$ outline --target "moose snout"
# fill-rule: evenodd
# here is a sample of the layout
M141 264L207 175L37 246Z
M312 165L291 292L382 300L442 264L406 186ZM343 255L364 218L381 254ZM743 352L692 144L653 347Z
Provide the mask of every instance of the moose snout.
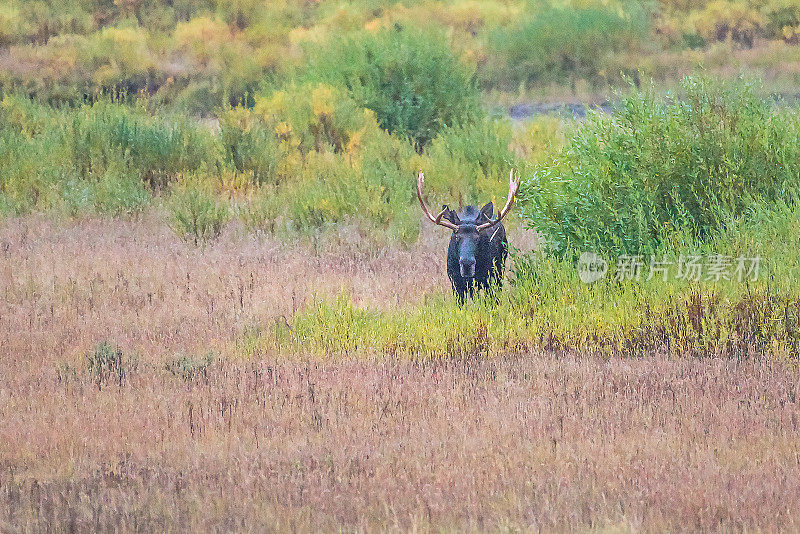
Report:
M475 275L475 259L471 258L460 259L460 273L462 277L467 278L473 278Z

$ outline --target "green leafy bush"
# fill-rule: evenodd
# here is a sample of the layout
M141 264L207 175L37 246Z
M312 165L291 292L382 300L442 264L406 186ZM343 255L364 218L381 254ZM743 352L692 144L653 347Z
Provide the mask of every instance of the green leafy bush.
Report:
M366 140L361 151L360 166L360 180L364 183L365 199L357 209L357 213L366 214L390 237L402 244L408 245L417 239L419 232L419 218L414 190L414 176L419 169L416 155L409 143L381 132Z
M69 160L63 141L64 137L50 111L26 98L5 95L0 106L0 190L4 197L5 211L13 213L23 213L34 207L51 208L59 206L61 193L60 187L62 182L70 178L69 165L64 163Z
M319 48L312 56L305 77L311 80L345 87L358 105L374 111L380 125L391 133L412 138L418 146L425 146L442 128L469 122L480 114L479 94L469 71L453 54L443 36L430 32L397 26L393 29L380 31L376 34L361 32Z
M112 167L94 185L94 203L97 211L103 214L114 215L130 215L142 212L151 201L152 195L140 179L121 172L116 172Z
M77 113L71 113L72 124L68 126L67 139L71 149L76 172L82 177L90 177L104 171L112 160L128 172L137 175L154 189L164 187L181 173L198 169L203 164L214 164L214 139L210 132L203 131L202 127L179 117L155 117L128 105L103 100L93 104L81 107Z
M796 0L768 0L761 11L766 19L765 30L769 37L775 37L797 44L800 33L800 1Z
M528 183L524 213L530 224L544 233L552 249L560 254L591 249L616 255L654 252L669 236L679 231L701 239L717 231L728 219L742 216L758 202L790 201L800 184L800 116L794 111L773 112L771 101L757 98L752 83L718 83L706 78L688 78L682 83L687 96L661 103L648 93L634 92L624 97L614 115L593 114L570 134L566 146L549 162L539 167Z
M353 179L351 169L344 160L331 153L321 153L311 152L301 173L286 191L285 197L288 201L288 215L295 229L303 231L341 222L348 216L355 215L362 206L362 199L366 197L365 183Z
M150 49L148 45L149 36L147 31L139 27L109 27L91 35L80 49L78 57L79 65L91 73L94 87L120 90L133 94L147 87L151 82L156 66L154 53Z
M249 201L239 208L238 216L244 225L246 230L253 232L263 232L274 233L276 228L276 222L282 211L282 201L273 189L262 187L255 193Z
M212 133L184 118L156 117L133 105L106 99L72 109L55 109L37 103L25 97L5 96L0 104L0 190L4 194L7 206L15 212L23 212L33 208L48 209L62 209L71 214L93 211L116 215L136 213L142 210L149 200L153 191L166 187L182 173L195 170L202 165L213 167L217 164L217 142Z
M196 245L205 243L218 237L229 218L229 210L226 204L217 199L202 181L193 181L174 189L169 202L170 220L170 226L179 237Z
M359 137L359 132L375 124L375 116L357 104L345 90L326 84L293 84L266 97L257 97L253 111L260 116L274 137L279 140L287 151L297 150L302 156L312 151L320 152L329 151L340 153L346 150L354 137Z
M5 46L18 42L30 31L29 25L20 12L20 9L13 3L2 2L0 5L0 45Z
M604 73L603 69L610 56L621 51L629 52L639 49L648 29L647 17L641 9L633 9L625 16L609 9L592 7L575 9L549 8L526 19L511 27L498 29L489 39L490 58L482 78L486 85L514 89L523 85L571 82L574 86L576 80L581 79L597 84L601 79L616 73Z
M219 137L223 147L225 161L237 171L243 173L251 173L254 186L278 182L278 168L281 158L281 148L275 133L247 108L243 107L228 107L221 110L219 114L220 131Z

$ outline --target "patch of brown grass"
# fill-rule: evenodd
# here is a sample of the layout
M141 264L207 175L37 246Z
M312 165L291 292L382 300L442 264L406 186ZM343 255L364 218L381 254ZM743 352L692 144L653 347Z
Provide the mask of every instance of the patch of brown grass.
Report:
M237 361L230 348L244 327L288 317L314 292L338 292L343 285L356 301L386 307L422 301L427 294L449 290L444 269L445 236L431 229L409 252L359 243L352 227L315 246L228 236L202 251L182 244L158 221L147 218L139 223L95 219L67 224L29 217L3 222L0 237L0 529L43 530L403 530L796 530L800 516L800 382L795 368L770 360L683 359L664 356L624 359L557 353L533 353L492 358L413 362L395 358L322 360L304 356ZM122 349L124 372L102 384L86 362L100 340L111 340ZM215 356L200 372L178 372L177 355L199 358L211 349Z

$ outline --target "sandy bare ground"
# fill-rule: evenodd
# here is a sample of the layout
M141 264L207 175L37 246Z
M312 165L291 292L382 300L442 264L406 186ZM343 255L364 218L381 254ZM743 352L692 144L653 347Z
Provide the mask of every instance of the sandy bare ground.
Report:
M0 232L0 530L335 530L501 530L797 530L800 525L800 377L796 368L783 362L683 359L658 354L648 358L612 359L574 354L535 353L500 356L487 360L409 362L395 359L315 358L240 360L227 355L244 327L288 316L315 293L348 290L356 301L389 309L423 302L427 295L448 291L442 255L447 236L428 228L410 251L359 243L352 227L319 243L289 244L228 234L203 251L182 244L153 215L139 222L93 220L65 223L34 216L3 222ZM101 340L113 340L125 351L125 374L99 380L88 370L86 354ZM191 376L168 367L178 354L199 355L213 349L218 357Z

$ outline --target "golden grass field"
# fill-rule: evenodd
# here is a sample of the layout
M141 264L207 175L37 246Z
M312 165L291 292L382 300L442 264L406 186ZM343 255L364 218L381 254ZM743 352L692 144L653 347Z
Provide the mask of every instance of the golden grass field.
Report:
M490 354L488 358L408 358L379 355L259 354L245 359L234 347L247 327L285 321L316 296L348 292L356 304L392 310L450 292L443 265L447 235L428 227L408 250L357 243L358 230L347 226L318 240L292 243L243 236L233 228L203 250L183 244L156 215L148 214L139 220L89 219L58 221L39 214L5 219L0 231L0 531L368 531L381 530L444 531L796 531L800 526L800 383L795 365L776 359L680 358L661 353L631 358L542 351ZM104 374L91 370L87 358L104 339L121 348L121 366ZM511 243L531 248L536 238L512 228Z

